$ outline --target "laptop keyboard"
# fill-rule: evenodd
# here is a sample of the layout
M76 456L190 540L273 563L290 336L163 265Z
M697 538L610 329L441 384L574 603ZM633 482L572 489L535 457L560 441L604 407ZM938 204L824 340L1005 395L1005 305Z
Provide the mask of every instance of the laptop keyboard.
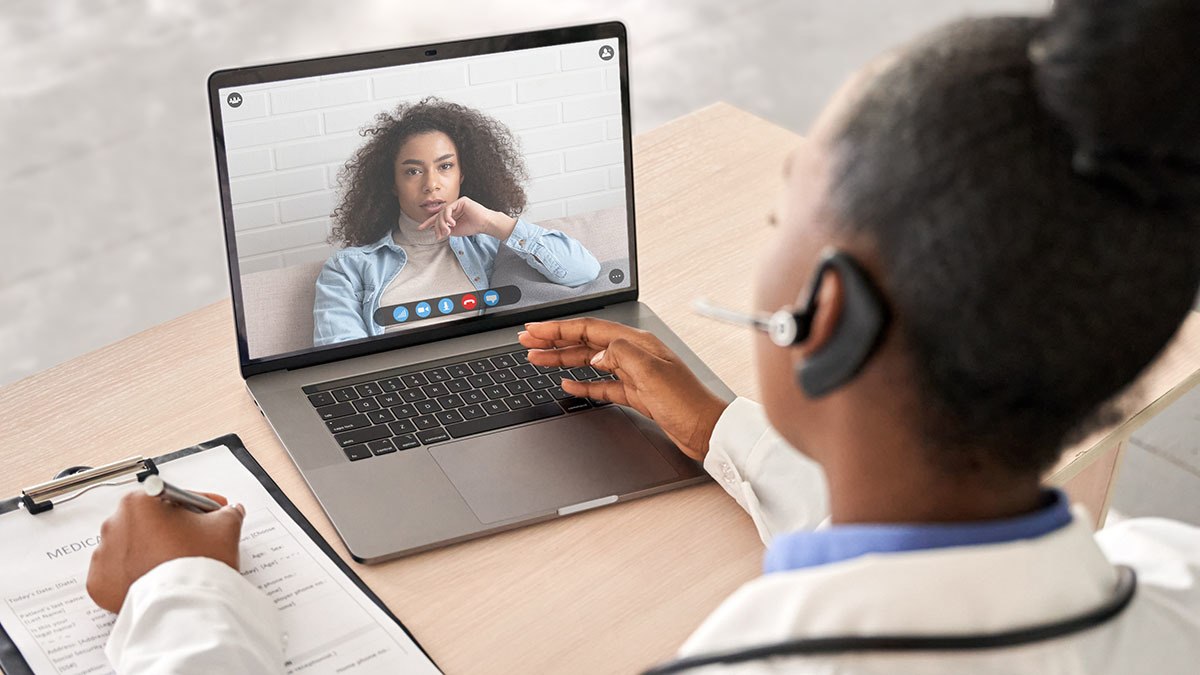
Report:
M354 461L405 450L607 405L607 401L576 397L565 392L559 383L564 378L585 381L618 379L611 374L587 366L572 368L535 366L528 363L526 350L517 344L452 360L389 370L303 387L305 394L348 459Z

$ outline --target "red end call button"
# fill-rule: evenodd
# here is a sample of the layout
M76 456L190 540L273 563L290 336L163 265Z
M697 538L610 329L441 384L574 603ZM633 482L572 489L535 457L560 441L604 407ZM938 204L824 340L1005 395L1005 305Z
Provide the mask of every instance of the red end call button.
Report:
M462 307L467 310L472 310L476 308L478 302L476 296L469 294L462 297L461 302Z

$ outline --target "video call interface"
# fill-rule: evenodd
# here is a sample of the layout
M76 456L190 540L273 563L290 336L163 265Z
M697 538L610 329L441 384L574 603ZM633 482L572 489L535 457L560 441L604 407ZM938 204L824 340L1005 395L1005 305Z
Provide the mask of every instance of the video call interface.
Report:
M295 353L498 312L513 312L630 287L622 108L616 38L221 89L219 95L249 357L254 359Z

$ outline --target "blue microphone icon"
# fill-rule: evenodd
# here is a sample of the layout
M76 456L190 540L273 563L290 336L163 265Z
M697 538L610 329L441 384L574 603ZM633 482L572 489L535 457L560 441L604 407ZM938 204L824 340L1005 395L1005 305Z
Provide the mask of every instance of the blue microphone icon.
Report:
M443 314L449 314L453 311L454 307L453 301L448 298L443 298L438 301L438 307L439 311Z

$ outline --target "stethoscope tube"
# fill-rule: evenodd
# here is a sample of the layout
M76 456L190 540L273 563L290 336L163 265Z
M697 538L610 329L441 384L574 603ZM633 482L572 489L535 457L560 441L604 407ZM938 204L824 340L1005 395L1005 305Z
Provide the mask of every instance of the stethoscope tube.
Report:
M1119 615L1132 601L1137 587L1136 572L1124 565L1116 567L1118 578L1115 593L1099 607L1063 620L990 634L938 635L917 636L911 635L845 636L818 638L803 638L745 649L686 657L646 670L643 675L666 675L711 665L728 665L769 658L839 654L859 652L969 651L1012 647L1059 638L1095 627Z

